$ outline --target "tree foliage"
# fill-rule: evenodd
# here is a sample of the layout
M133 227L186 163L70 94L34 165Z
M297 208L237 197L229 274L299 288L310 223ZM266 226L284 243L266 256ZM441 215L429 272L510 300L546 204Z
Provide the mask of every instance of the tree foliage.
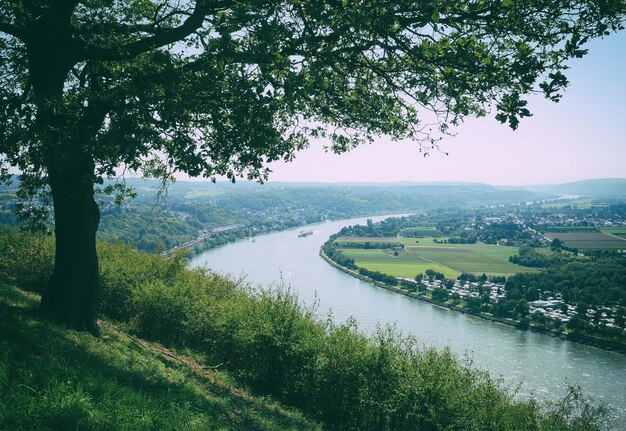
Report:
M290 159L313 138L327 137L334 152L343 152L378 135L419 140L426 149L436 147L438 137L469 115L484 115L494 102L498 120L516 128L521 117L530 116L524 97L537 90L556 102L566 84L567 60L584 55L587 40L621 28L626 0L438 0L248 1L222 0L16 0L0 3L0 176L7 178L7 164L21 169L20 193L25 199L46 190L49 195L21 208L41 223L50 204L54 205L56 264L41 304L43 314L97 334L96 313L100 288L95 236L101 218L92 186L118 174L120 167L168 181L174 171L211 178L219 175L264 180L269 174L267 162ZM103 187L121 197L128 191L122 185Z
M434 120L440 132L446 132L468 115L484 115L491 102L496 102L496 118L516 129L520 118L530 115L523 96L538 91L557 101L568 81L564 74L567 59L584 55L587 40L621 28L625 2L600 0L564 0L344 1L323 2L300 0L238 2L226 0L166 1L85 0L16 0L0 5L0 99L0 152L8 164L16 165L25 173L45 174L52 156L72 148L94 160L96 175L113 175L120 165L164 178L175 169L194 176L237 175L264 179L268 173L263 164L280 158L288 160L313 137L329 136L334 151L341 152L380 133L399 138L435 139L427 119ZM42 112L52 111L49 121L42 120Z

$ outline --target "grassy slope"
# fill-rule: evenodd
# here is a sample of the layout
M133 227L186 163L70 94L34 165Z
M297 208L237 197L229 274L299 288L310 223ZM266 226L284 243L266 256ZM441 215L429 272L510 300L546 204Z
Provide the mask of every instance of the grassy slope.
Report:
M9 286L0 281L0 412L0 430L194 430L304 430L321 429L297 413L263 399L255 398L233 385L228 376L217 371L204 369L191 358L177 355L157 344L144 341L128 335L106 321L101 323L103 337L99 339L38 320L34 312L38 296Z
M416 340L402 337L393 327L381 328L369 337L362 334L353 319L344 324L316 320L314 309L304 308L293 294L281 287L265 291L201 270L188 271L179 255L171 259L139 252L124 246L99 244L101 284L101 313L139 336L191 354L206 366L222 364L232 378L256 394L264 394L307 413L309 417L324 423L324 429L339 431L416 431L435 430L458 431L599 431L602 415L575 392L547 407L534 400L517 400L509 390L467 362L459 360L447 349L440 351L423 346ZM124 335L103 321L104 338L100 341L31 318L37 297L6 286L0 287L0 430L138 430L197 429L220 430L309 429L316 428L298 415L238 391L225 374L208 373L190 358L175 360L165 348ZM54 248L53 239L0 229L0 280L33 291L41 291L51 272Z

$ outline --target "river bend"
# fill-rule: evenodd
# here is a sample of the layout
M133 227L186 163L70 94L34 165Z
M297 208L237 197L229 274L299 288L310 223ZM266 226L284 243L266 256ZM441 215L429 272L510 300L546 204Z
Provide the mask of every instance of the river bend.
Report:
M325 318L330 310L338 323L354 316L362 330L371 331L379 324L394 324L405 334L413 335L423 343L440 347L448 346L460 356L469 355L476 366L490 372L493 377L500 376L506 385L513 387L521 383L519 394L525 396L532 394L541 399L557 398L563 394L567 383L580 385L586 393L612 410L613 430L626 430L626 356L535 333L524 331L445 309L379 288L350 276L331 266L319 257L319 249L329 236L347 225L365 224L365 218L320 223L247 239L204 252L190 261L190 267L207 266L217 272L244 276L249 282L268 286L281 280L289 284L306 305L318 301L320 315ZM300 230L313 231L311 236L297 237ZM373 217L374 222L386 217Z

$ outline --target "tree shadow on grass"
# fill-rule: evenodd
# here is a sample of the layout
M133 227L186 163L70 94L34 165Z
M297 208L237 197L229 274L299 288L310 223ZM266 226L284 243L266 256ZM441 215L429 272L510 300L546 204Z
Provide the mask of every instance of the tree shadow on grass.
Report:
M0 346L4 352L0 358L0 390L5 393L4 410L0 410L0 429L69 429L92 430L197 429L236 430L321 429L297 414L268 402L254 398L223 380L217 373L201 373L158 352L149 350L108 325L103 325L103 338L98 339L34 318L36 301L28 294L0 283Z

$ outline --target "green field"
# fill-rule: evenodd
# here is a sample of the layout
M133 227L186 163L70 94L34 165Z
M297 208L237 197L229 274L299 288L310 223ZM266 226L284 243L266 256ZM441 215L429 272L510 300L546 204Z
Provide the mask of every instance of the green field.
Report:
M622 238L626 238L626 226L622 226L624 227L613 227L601 228L600 230L605 233L617 236Z
M583 209L588 209L592 208L593 204L591 199L587 198L580 198L582 199L568 200L559 200L543 203L542 206L543 208L556 209L565 207L570 206L574 208Z
M517 253L519 248L480 244L441 244L435 243L433 238L399 238L405 246L405 251L399 251L397 257L392 250L374 249L369 250L357 249L341 249L344 254L354 259L357 266L398 277L413 277L430 269L443 273L448 278L455 278L462 272L478 274L501 275L509 276L521 272L537 272L533 269L509 263L508 257ZM390 238L366 238L371 242L390 242ZM343 237L336 240L338 242L348 242ZM361 238L361 243L366 239Z
M626 239L625 239L615 234L620 232L610 233L605 230L602 232L580 232L576 233L572 232L564 233L558 233L546 232L546 237L552 239L557 238L564 242L566 246L581 249L595 249L618 250L626 249Z
M344 254L354 259L357 266L397 277L406 277L413 278L418 274L430 269L443 273L448 278L455 278L461 273L451 268L420 257L412 253L400 252L398 256L394 256L392 251L377 249L373 250L351 249L341 249Z

